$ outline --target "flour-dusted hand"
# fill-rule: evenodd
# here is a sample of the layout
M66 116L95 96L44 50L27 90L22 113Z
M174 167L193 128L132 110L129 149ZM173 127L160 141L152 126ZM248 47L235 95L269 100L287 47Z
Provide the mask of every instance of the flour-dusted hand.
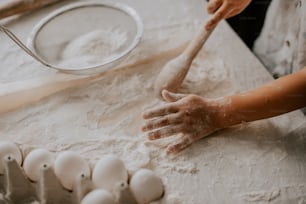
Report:
M212 18L208 21L206 25L206 29L209 30L215 26L220 20L229 18L236 15L240 13L250 4L251 0L209 0L208 4L207 5L207 10L209 14L213 14Z
M181 135L175 144L171 144L167 149L167 153L175 153L184 149L194 142L214 132L219 129L218 116L220 112L220 106L214 101L208 101L197 95L190 95L176 94L165 90L161 93L163 97L168 103L159 107L147 111L143 113L143 117L146 121L142 129L144 132L148 132L148 136L150 140L154 140L179 134Z

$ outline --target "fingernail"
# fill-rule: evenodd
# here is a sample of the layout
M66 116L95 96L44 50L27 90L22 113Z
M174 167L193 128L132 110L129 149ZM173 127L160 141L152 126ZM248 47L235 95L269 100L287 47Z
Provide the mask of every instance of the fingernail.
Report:
M169 149L166 151L167 155L170 155L174 153L175 152L171 149Z
M148 115L147 113L143 113L142 116L143 119L145 119L149 116Z
M153 135L149 135L148 138L150 140L155 140L157 138Z
M162 94L163 97L169 93L168 91L164 89L161 94Z
M167 154L171 154L175 152L176 151L174 147L173 146L169 146L171 147L168 147L167 152Z
M205 28L206 30L210 30L211 28L211 23L207 23L209 24L206 24Z

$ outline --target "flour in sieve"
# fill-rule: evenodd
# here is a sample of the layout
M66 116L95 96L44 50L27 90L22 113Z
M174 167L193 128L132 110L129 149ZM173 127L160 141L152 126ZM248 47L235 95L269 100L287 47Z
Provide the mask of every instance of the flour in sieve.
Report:
M80 36L74 39L67 43L62 52L60 57L61 59L59 65L64 67L82 67L91 66L96 64L100 64L109 60L119 54L127 41L127 33L123 31L114 29L107 30L95 30Z

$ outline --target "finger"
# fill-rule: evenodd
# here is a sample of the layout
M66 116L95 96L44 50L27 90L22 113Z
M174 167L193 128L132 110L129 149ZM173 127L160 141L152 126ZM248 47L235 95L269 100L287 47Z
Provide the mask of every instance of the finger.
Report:
M168 146L167 151L166 149L168 155L169 154L174 154L179 152L185 149L192 144L193 141L189 135L184 135L178 142L172 145Z
M176 113L175 114L171 114L157 119L146 122L146 124L142 127L142 131L150 131L154 129L160 128L165 126L178 124L182 122L182 118L179 116L182 114Z
M168 90L163 90L162 92L162 96L165 101L170 102L174 102L179 100L185 97L187 95L183 94L179 94L167 91Z
M148 119L156 117L164 116L169 114L178 112L179 109L178 108L175 104L172 103L170 104L163 105L154 109L148 110L143 113L143 117L144 119Z
M150 140L154 140L167 137L180 133L183 129L183 126L181 125L176 125L172 126L168 126L164 128L148 133L148 137Z
M206 27L205 25L206 30L210 30L216 26L218 22L222 20L226 15L228 12L228 5L225 3L223 3L221 7L217 10L210 20L206 23Z
M225 17L226 19L229 18L230 18L237 15L241 12L239 9L234 9L230 11Z
M216 13L215 12L222 4L222 0L210 0L207 4L207 12L210 14Z

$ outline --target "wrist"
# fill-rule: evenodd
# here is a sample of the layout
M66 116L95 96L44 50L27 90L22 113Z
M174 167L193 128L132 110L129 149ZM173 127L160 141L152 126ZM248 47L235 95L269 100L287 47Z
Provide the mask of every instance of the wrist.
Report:
M236 113L238 112L234 110L234 106L235 107L231 98L229 97L222 97L224 98L215 99L213 103L215 107L216 116L215 123L219 129L221 129L235 125L240 124L241 122L237 116Z

